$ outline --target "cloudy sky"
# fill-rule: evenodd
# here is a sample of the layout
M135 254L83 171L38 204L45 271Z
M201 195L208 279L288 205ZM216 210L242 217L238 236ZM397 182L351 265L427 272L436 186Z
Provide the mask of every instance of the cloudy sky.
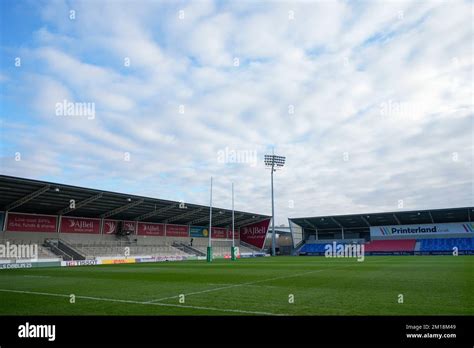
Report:
M230 183L235 182L236 209L270 214L270 171L264 167L263 156L274 148L275 154L287 156L286 166L275 174L276 223L285 223L287 217L452 207L473 205L473 9L471 1L304 1L294 2L272 1L86 1L1 1L1 93L0 174L4 174L201 204L209 203L209 177L214 176L215 206L230 208Z

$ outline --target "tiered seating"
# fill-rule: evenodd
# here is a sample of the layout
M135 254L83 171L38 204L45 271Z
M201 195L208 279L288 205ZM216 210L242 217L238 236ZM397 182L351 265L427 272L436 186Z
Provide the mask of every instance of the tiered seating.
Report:
M37 245L38 249L38 256L37 254L38 259L56 259L58 255L56 255L46 248L41 245L36 241L27 240L19 239L9 239L2 242L4 245L7 241L11 245ZM1 258L1 260L6 260L6 258ZM13 258L9 258L7 259L14 260Z
M325 251L325 245L327 244L305 244L300 251L300 253L324 253Z
M126 247L129 252L128 256L142 256L146 255L153 256L189 256L188 254L172 246L166 245L148 245L144 246L136 245L129 245L118 242L105 242L90 244L76 244L69 242L69 245L87 258L91 258L105 256L112 256L123 257L125 254Z
M415 248L416 240L414 239L403 239L401 240L375 240L368 242L365 246L365 252L413 252Z
M228 240L219 240L213 239L212 242L213 256L221 256L230 255L231 251L232 241ZM197 250L205 254L207 253L208 239L206 238L194 238L192 247ZM247 252L243 250L237 242L236 244L240 249L241 252Z
M424 239L420 240L420 251L424 252L439 251L452 251L453 247L457 247L459 251L474 251L474 238L434 238L432 239Z
M256 251L250 248L246 247L242 245L237 245L239 248L240 253L252 253L256 252Z

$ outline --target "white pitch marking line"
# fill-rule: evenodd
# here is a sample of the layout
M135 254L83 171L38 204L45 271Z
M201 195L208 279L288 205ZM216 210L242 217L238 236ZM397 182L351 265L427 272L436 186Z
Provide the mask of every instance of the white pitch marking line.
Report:
M83 296L78 296L77 294L76 298L90 300L112 302L127 303L131 304L150 305L168 307L186 308L188 309L207 310L221 312L228 312L248 314L264 315L273 316L286 316L289 314L281 314L266 312L252 311L233 309L224 309L212 307L192 306L188 305L184 305L161 303L154 303L138 301L131 300L115 299L97 297ZM69 298L71 296L66 294L61 294L38 292L18 290L0 289L1 292L5 292L27 294L47 296L60 297L65 297Z
M251 282L236 284L221 287L217 288L209 289L201 291L194 292L172 296L162 298L154 300L149 301L146 303L154 303L165 300L177 298L181 295L187 296L199 294L211 292L223 290L236 287L252 285L264 282L295 277L318 272L324 271L327 269L322 269L324 270L318 270L307 272L292 275L288 276L283 276L267 279Z

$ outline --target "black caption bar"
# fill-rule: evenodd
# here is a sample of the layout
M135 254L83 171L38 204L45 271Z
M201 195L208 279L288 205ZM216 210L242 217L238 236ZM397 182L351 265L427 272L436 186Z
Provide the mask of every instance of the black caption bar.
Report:
M95 345L132 345L145 344L174 345L183 344L232 346L244 343L265 344L356 345L398 345L433 346L437 345L460 346L473 346L474 341L473 334L474 321L472 316L404 316L390 317L386 316L356 317L317 316L307 317L217 317L205 316L201 317L103 316L57 316L53 317L41 316L5 316L0 318L0 347L5 348L13 346Z

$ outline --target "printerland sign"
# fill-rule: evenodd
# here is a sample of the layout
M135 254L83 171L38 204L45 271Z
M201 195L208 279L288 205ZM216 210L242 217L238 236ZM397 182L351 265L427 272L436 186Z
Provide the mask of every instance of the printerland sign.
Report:
M460 233L474 233L474 223L470 222L466 222L464 223L449 223L431 224L409 225L380 226L370 227L370 232L371 236L388 236L411 235L447 234Z
M245 226L240 228L240 240L244 242L252 245L261 249L264 247L265 241L269 226L270 220L271 219L267 219L260 222Z

